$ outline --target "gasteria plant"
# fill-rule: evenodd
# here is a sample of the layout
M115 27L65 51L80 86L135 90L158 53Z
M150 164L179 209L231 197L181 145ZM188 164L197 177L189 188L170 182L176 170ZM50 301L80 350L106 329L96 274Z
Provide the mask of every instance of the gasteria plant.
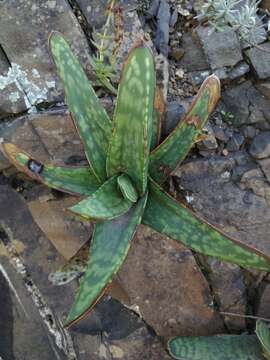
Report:
M100 103L82 68L62 36L55 32L50 37L50 48L60 77L65 88L66 101L83 144L89 167L67 167L42 164L12 144L4 144L5 153L13 164L31 177L53 188L70 193L85 196L85 199L68 209L83 218L96 221L90 247L90 257L73 306L66 320L67 327L74 324L86 315L101 297L126 257L133 237L137 227L141 222L201 253L240 265L266 271L270 271L270 258L259 251L227 236L217 229L203 221L164 191L161 186L171 173L184 158L198 137L209 115L214 108L220 96L220 85L217 77L211 76L205 80L185 117L165 140L159 144L160 120L163 114L164 107L160 99L160 93L155 83L155 72L153 56L143 42L135 46L130 52L123 66L118 91L116 105L112 122Z

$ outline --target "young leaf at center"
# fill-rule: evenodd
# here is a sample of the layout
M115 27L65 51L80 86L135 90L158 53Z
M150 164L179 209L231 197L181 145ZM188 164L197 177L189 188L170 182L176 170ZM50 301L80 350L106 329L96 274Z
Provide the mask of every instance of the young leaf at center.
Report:
M126 173L133 182L140 196L145 193L147 181L148 160L151 142L153 105L155 89L155 75L153 57L149 49L145 45L140 45L131 51L122 70L118 91L117 101L113 119L113 132L109 147L107 159L107 173L109 177L122 173Z

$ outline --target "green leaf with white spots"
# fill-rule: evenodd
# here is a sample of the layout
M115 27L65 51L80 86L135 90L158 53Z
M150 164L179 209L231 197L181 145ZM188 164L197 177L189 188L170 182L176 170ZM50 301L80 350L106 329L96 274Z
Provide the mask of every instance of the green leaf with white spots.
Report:
M143 223L151 227L157 231L166 235L171 238L180 242L197 252L214 257L221 260L230 262L245 267L266 271L270 271L270 258L266 255L258 250L253 248L227 236L217 229L205 222L184 206L176 201L167 194L163 192L161 188L152 181L149 181L149 194L147 206L144 213Z
M270 333L269 328L266 323L260 320L256 322L256 334L259 340L263 350L264 357L269 360L270 358Z
M82 140L87 159L98 181L101 182L106 179L106 157L112 126L109 118L105 110L99 101L84 71L76 57L73 54L69 46L63 37L59 33L53 32L50 37L50 44L51 52L64 87L66 98L66 102L71 113L76 127Z
M99 185L89 166L80 167L70 166L59 166L47 164L44 164L34 159L28 154L12 144L8 143L2 145L6 155L11 162L18 170L23 172L33 179L41 182L51 188L72 194L79 195L90 195L98 189Z
M114 276L124 261L129 249L131 241L138 225L140 224L142 216L147 199L147 192L127 213L116 219L96 224L92 238L90 248L90 257L88 263L86 272L80 284L80 288L76 295L75 302L66 320L66 326L70 326L78 321L88 314L96 303L101 297Z
M123 196L127 199L132 202L136 202L138 198L138 195L136 190L133 185L131 180L130 179L126 174L121 174L123 175L118 176L117 180L118 186Z
M213 336L189 337L179 337L169 340L168 345L168 350L170 354L174 359L183 360L259 360L263 360L263 359L259 342L255 335L217 335Z
M121 215L127 212L131 207L133 203L122 195L118 188L117 176L114 176L105 182L97 191L87 198L81 201L72 207L68 208L68 210L77 215L86 219L99 220L107 220L112 219Z
M184 119L177 126L167 138L156 148L152 151L150 157L149 172L152 178L158 183L162 183L184 159L191 148L197 140L199 135L209 116L213 110L220 96L220 84L218 79L216 76L212 75L205 80L200 89Z
M107 160L107 175L111 176L122 173L126 173L131 178L140 196L146 191L149 154L152 131L152 117L155 86L155 75L153 57L147 46L142 45L135 48L130 52L122 71L118 92L117 100L113 122L113 134L110 142Z

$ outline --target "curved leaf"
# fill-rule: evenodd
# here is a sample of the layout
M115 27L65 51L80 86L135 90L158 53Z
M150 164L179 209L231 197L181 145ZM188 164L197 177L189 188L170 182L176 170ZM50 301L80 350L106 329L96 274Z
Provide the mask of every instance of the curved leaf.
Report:
M260 345L256 337L252 335L216 335L214 336L188 337L180 337L169 340L168 345L168 349L170 354L174 359L185 360L262 360Z
M95 226L90 248L90 258L88 263L86 272L80 284L80 288L76 295L75 302L66 320L66 326L70 326L77 322L88 314L96 303L101 297L106 289L106 287L111 281L113 276L119 269L127 254L137 226L141 221L142 216L147 199L147 192L127 213L113 220L97 224Z
M198 136L207 120L209 115L213 110L220 96L220 85L219 80L214 74L205 80L200 89L184 119L177 126L172 132L157 148L153 150L150 156L149 172L151 176L156 182L161 183L165 181L166 179L177 166L186 156L188 152L196 141Z
M127 199L132 202L136 202L138 198L138 196L137 192L132 183L130 179L126 174L121 174L123 175L118 176L117 181L119 188L123 196Z
M2 145L6 155L11 162L18 170L23 172L33 179L39 181L52 188L55 189L72 194L79 195L90 195L96 191L99 186L98 182L88 166L83 167L67 166L59 166L47 164L44 164L34 159L28 154L12 144L8 143Z
M123 197L122 193L119 190L117 184L117 175L108 180L94 193L89 197L81 201L72 207L68 208L69 211L86 219L99 220L109 220L114 218L120 216L125 213L130 209L133 204L131 201Z
M263 350L264 357L269 360L270 358L270 332L269 328L266 323L260 320L256 322L256 334L259 340Z
M261 270L270 271L270 258L262 252L234 239L230 238L219 230L208 224L193 213L184 206L176 201L167 194L163 192L159 186L152 181L149 181L149 196L143 219L143 223L164 234L182 243L197 252L207 255L242 266Z
M155 75L153 57L148 48L143 44L131 50L122 70L118 92L116 107L115 109L113 123L114 128L108 151L107 164L107 173L109 177L117 174L124 173L128 174L140 195L144 194L146 187L149 155L152 130L152 119L153 105L155 86Z
M97 97L84 71L79 62L72 52L69 46L61 34L53 31L49 40L51 52L64 87L66 98L66 102L71 113L76 127L83 142L86 155L93 172L99 181L102 182L106 180L106 157L112 126L109 118L104 108L99 102Z

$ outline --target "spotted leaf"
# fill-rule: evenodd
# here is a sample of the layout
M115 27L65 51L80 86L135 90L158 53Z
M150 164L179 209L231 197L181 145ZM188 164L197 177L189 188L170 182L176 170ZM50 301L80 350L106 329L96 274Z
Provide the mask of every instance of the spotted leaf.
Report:
M128 211L132 207L132 202L126 198L121 193L118 188L117 176L114 176L105 182L97 191L87 198L81 201L72 207L68 208L69 211L86 219L101 220L107 220L112 219L121 215Z
M149 184L149 196L147 205L143 219L143 223L164 234L182 243L197 252L207 255L242 266L266 271L270 271L270 258L258 250L253 248L227 236L219 230L208 224L184 206L176 201L167 194L163 192L158 185L151 181Z
M76 295L75 302L66 320L66 326L70 326L86 316L103 294L106 288L122 264L128 252L131 241L138 225L141 221L142 216L147 199L147 192L127 213L115 219L97 224L96 223L90 247L90 258L88 263L86 272L80 284L80 288Z
M142 45L135 48L130 52L122 71L120 82L118 89L117 101L113 121L113 134L110 142L107 160L107 173L109 177L120 173L125 173L129 175L140 195L145 192L147 181L148 161L152 130L152 118L155 84L155 77L153 57L147 46Z
M214 335L216 336L186 337L180 337L169 340L168 345L169 354L175 359L184 360L257 360L262 360L260 345L256 337L252 335Z
M157 86L155 92L154 102L153 115L153 124L152 131L151 146L151 150L158 146L160 141L162 123L165 115L165 108L166 108L161 88Z
M33 179L39 181L52 188L55 189L72 194L79 195L90 195L98 189L99 185L97 180L91 171L90 167L60 166L44 164L34 159L28 154L12 144L6 142L3 146L5 154L18 170L23 172Z
M66 102L71 113L76 127L84 145L84 149L91 168L98 181L103 182L106 178L106 157L109 141L111 134L111 122L105 110L99 101L92 87L89 82L85 73L76 57L73 54L69 46L63 37L59 33L53 32L50 37L50 44L51 52L64 87L66 98Z
M207 120L209 115L213 110L220 96L220 84L218 79L216 76L212 75L205 80L185 117L165 140L156 148L151 152L150 159L149 172L151 176L156 182L161 183L165 181L166 179L177 166L177 165L183 161L189 151L196 141L198 136Z

